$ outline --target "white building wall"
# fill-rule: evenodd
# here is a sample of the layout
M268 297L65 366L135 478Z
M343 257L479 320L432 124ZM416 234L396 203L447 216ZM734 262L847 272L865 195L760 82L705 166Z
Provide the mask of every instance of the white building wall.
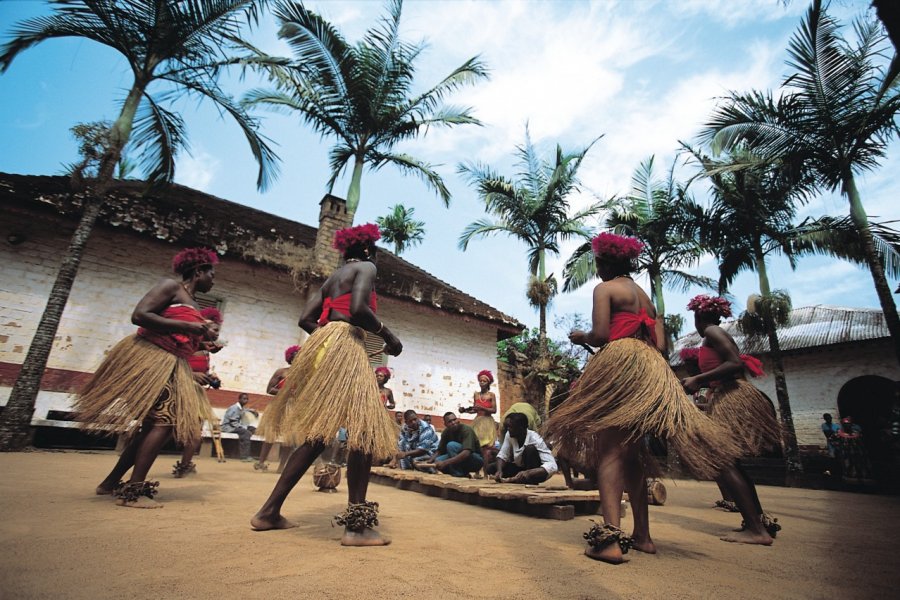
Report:
M838 348L818 350L806 353L784 356L784 362L788 391L799 445L824 445L824 439L820 427L822 414L826 412L838 416L838 393L849 380L866 375L875 375L894 380L900 380L900 371L891 344L887 340L869 341ZM765 360L766 378L751 380L777 405L774 379L770 360Z
M135 304L162 277L171 276L171 258L181 247L128 234L124 231L98 227L91 237L61 321L48 364L50 368L92 373L113 345L136 330L129 320ZM379 313L405 345L402 355L386 359L396 376L390 381L398 410L414 409L421 412L440 415L461 405L470 405L473 392L477 390L476 373L484 368L496 372L496 328L463 316L449 315L413 303L384 297L379 299ZM297 325L302 303L289 274L263 266L248 264L226 257L216 268L215 284L210 294L224 299L222 337L228 345L211 358L212 369L222 379L222 389L265 394L265 386L273 372L284 365L283 349L308 337ZM33 336L71 233L71 226L54 219L41 223L6 214L0 230L0 362L21 363ZM49 410L68 410L71 394L42 391L37 400L35 418L43 418ZM4 240L13 231L26 231L26 241L13 247ZM11 388L0 385L0 404L5 404Z

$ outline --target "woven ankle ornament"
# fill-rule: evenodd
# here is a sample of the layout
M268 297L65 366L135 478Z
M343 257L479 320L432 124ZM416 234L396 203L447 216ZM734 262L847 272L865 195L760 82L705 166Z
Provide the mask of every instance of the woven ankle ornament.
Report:
M177 478L183 477L185 475L191 472L196 471L196 466L194 462L182 463L181 461L177 461L173 467L172 474Z
M583 537L591 547L597 550L601 550L614 542L618 544L623 554L626 554L633 545L633 539L625 534L623 530L609 524L599 524L592 520L590 521L594 523L589 531L584 533Z
M782 528L778 523L778 519L772 517L766 513L762 513L760 516L760 520L764 528L772 538L775 538L777 534ZM746 530L746 520L741 520L741 531Z
M721 508L729 512L740 512L736 504L732 501L723 500L719 500L715 502L714 507Z
M159 481L142 481L127 483L122 482L113 490L113 496L126 502L134 502L143 496L152 499L158 493Z
M345 527L351 531L358 532L378 525L378 519L377 514L379 504L375 502L366 501L358 504L348 503L347 509L341 515L336 515L333 519L332 525L336 524Z

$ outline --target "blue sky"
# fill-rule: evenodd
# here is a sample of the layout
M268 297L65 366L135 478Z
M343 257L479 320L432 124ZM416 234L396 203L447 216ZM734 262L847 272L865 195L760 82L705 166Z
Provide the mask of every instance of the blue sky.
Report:
M633 169L646 157L656 154L660 178L675 156L679 140L692 141L719 97L731 90L777 89L785 74L786 45L807 6L804 2L724 0L553 2L408 0L404 7L402 32L407 41L427 40L428 46L418 62L417 83L424 90L469 58L479 54L491 69L491 80L453 95L450 103L470 106L485 126L433 131L401 149L436 165L454 196L449 209L415 177L404 177L389 168L364 174L357 223L372 221L398 202L415 207L416 217L426 222L427 240L402 256L424 269L533 327L538 316L524 298L527 271L524 246L508 237L472 241L465 253L457 249L458 236L466 225L484 215L475 194L455 172L459 161L478 160L512 175L515 145L523 143L526 121L536 145L549 154L558 142L566 149L578 149L603 134L582 165L583 193L573 199L574 206L628 192ZM76 146L68 131L74 123L116 118L118 105L131 81L127 65L112 51L87 40L52 40L22 53L0 79L0 172L55 175L76 158ZM265 194L255 190L256 167L237 127L219 116L211 105L188 100L177 103L187 123L192 154L179 157L176 181L209 193L313 225L328 177L327 153L331 142L312 133L295 117L259 112L264 133L274 141L282 161L280 177ZM796 307L822 303L856 307L879 306L868 270L826 258L809 258L792 273L785 260L774 259L769 276L773 287L788 290ZM881 221L900 218L896 197L900 194L900 143L894 142L881 168L861 176L858 183L867 211ZM357 41L385 10L381 1L332 1L306 3L332 21L349 41ZM0 0L0 32L5 38L14 22L47 12L46 3L25 0ZM556 298L549 315L590 314L590 285ZM288 47L277 39L275 21L269 16L251 39L271 54L289 55ZM803 208L801 216L846 213L846 202L837 195L823 195ZM755 274L744 274L732 286L738 311L758 286ZM847 22L867 9L868 1L836 3L831 12ZM700 290L666 292L667 310L686 315L686 301ZM223 86L238 98L256 82L232 77ZM547 264L558 277L576 242ZM717 268L710 256L695 271L715 278ZM334 193L344 196L350 177L338 181ZM693 187L697 199L706 198L703 184Z

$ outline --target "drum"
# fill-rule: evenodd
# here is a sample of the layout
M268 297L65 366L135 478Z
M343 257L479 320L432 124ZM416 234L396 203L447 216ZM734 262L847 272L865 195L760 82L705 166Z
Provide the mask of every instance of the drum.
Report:
M338 465L332 464L321 464L314 467L313 478L314 485L318 487L318 492L332 493L337 492L336 488L339 484L341 479L341 469Z
M663 483L657 479L647 479L647 485L648 503L651 505L662 506L665 504L667 497L667 492Z

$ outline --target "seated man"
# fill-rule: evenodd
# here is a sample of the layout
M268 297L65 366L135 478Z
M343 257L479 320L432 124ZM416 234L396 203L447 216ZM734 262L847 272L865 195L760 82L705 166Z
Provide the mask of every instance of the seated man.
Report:
M413 469L412 461L418 458L423 459L435 453L438 447L439 439L433 427L428 423L420 419L415 411L410 409L404 412L404 424L402 428L398 443L399 450L389 465L393 469L399 465L402 469Z
M256 428L252 426L243 426L242 419L246 411L258 416L258 413L252 409L245 409L244 407L250 399L246 393L241 393L238 398L238 402L228 408L222 420L221 429L222 433L237 433L239 440L239 445L240 459L245 462L252 462L254 458L250 458L251 438Z
M557 464L549 448L539 434L528 428L528 417L522 413L510 413L505 420L506 434L497 457L495 480L504 483L536 484L545 481L558 470Z
M444 473L459 477L463 477L471 473L479 471L483 465L480 443L472 427L462 423L453 412L448 412L443 416L445 428L441 436L437 451L430 457L429 462L421 463L416 463L417 469L419 465L433 468Z

